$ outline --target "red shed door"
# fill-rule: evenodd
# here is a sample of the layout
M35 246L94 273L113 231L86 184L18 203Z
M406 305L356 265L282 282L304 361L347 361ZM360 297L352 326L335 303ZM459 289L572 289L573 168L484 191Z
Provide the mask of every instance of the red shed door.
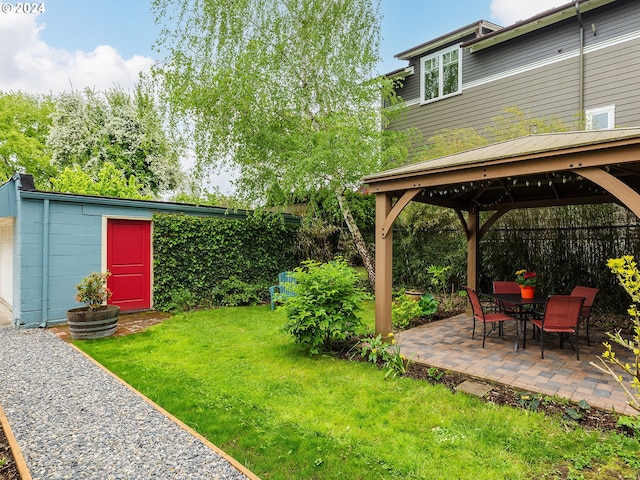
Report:
M120 306L122 311L129 311L151 308L151 221L108 219L107 224L107 267L112 276L108 279L108 287L114 292L109 303Z

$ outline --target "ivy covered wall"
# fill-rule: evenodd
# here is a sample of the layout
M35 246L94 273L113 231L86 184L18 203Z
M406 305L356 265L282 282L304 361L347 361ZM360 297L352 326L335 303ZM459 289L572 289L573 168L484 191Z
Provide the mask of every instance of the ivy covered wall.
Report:
M153 218L154 280L154 308L161 310L169 308L172 302L172 296L179 292L188 292L194 303L201 306L215 305L214 292L219 292L219 285L231 278L254 286L268 298L268 287L276 281L278 272L289 270L298 264L295 249L297 224L286 223L281 215L261 213L250 213L245 219L207 218L185 215L155 214Z

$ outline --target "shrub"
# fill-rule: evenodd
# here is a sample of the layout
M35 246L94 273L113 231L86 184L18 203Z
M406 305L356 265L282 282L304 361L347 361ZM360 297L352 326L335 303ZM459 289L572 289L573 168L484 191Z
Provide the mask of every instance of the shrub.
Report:
M166 305L166 309L174 313L180 313L188 311L193 309L196 305L193 295L190 290L182 288L184 289L175 290L170 293L170 302Z
M420 303L411 299L403 292L396 294L392 308L392 325L394 329L405 330L409 325L411 320L422 315L422 307Z
M640 311L636 308L640 301L640 271L632 255L619 258L609 259L607 265L617 277L619 282L627 292L634 303L629 307L628 312L634 325L634 333L633 338L628 340L622 337L620 330L614 334L607 332L609 339L619 345L633 352L635 360L632 364L624 363L618 359L610 343L604 342L605 350L602 357L598 357L603 366L589 362L601 371L611 375L623 389L629 400L629 405L640 412ZM612 368L611 364L630 376L630 389L625 385L622 375L618 375Z
M361 357L370 362L376 364L381 361L382 369L386 371L385 378L390 376L394 377L406 374L410 363L401 353L400 345L395 340L393 333L389 333L386 339L383 339L381 333L374 337L365 338L358 346ZM413 303L418 303L410 300L408 300Z
M420 306L422 311L420 316L430 316L436 313L438 307L438 303L433 294L429 293L424 293L418 302Z
M223 306L232 306L255 305L263 301L263 294L268 288L261 284L259 285L251 284L243 281L236 276L232 276L227 279L220 281L214 288L212 294L213 304Z
M299 344L313 354L331 350L336 344L360 333L362 326L362 320L358 314L362 307L363 301L370 296L357 286L357 273L340 256L327 264L311 260L304 261L302 266L295 269L293 275L296 281L291 287L295 295L287 299L283 306L288 321L283 328L285 332L292 335Z
M85 303L89 310L97 310L101 305L106 303L112 295L111 291L107 286L107 278L112 274L107 271L102 273L94 272L85 277L80 283L76 285L77 292L76 299L78 302Z

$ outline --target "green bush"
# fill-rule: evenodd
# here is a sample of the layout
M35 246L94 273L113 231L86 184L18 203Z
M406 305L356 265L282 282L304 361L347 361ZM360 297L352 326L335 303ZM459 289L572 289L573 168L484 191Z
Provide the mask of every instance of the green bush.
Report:
M195 308L196 304L193 297L192 293L188 290L183 288L184 289L175 290L170 293L170 301L165 308L169 311L175 313L180 313L189 311Z
M268 289L268 286L251 284L243 281L236 276L233 276L220 282L214 289L212 293L213 303L220 306L240 306L255 305L262 302L264 298L262 294Z
M383 339L381 334L364 338L358 346L360 356L364 359L374 364L381 363L382 369L386 371L384 378L401 376L407 373L410 363L401 352L400 344L395 341L393 333L389 333L387 337Z
M422 307L419 302L409 298L404 292L400 292L395 296L393 305L392 306L392 327L399 330L405 330L409 325L411 320L422 315Z
M283 328L286 333L291 334L300 345L312 354L330 351L339 343L361 333L362 321L358 314L362 307L362 302L370 296L357 286L357 273L340 257L326 264L311 260L303 262L302 266L295 269L293 275L296 281L291 287L295 295L287 299L283 306L288 321Z
M430 316L436 313L438 308L438 302L435 298L433 294L429 293L424 293L418 302L420 306L422 311L420 316Z
M172 296L177 288L191 292L190 302L202 308L217 305L244 304L251 304L268 298L268 286L273 285L279 272L286 271L298 264L295 249L297 225L286 224L281 215L272 214L248 213L246 218L206 218L189 215L154 214L153 244L154 256L154 306L160 310L166 310L176 303ZM249 288L245 285L251 285L256 288Z

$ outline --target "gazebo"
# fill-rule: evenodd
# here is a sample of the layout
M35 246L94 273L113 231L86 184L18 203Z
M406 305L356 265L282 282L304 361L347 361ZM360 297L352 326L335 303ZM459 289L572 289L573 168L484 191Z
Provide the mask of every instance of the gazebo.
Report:
M376 333L388 334L391 330L393 223L403 209L412 201L452 208L457 213L467 238L467 285L477 288L479 242L482 237L501 216L514 209L586 204L619 203L640 218L640 128L618 129L532 135L382 172L364 177L370 192L376 195L376 229L375 236L376 258ZM484 223L480 224L481 211L494 212Z

